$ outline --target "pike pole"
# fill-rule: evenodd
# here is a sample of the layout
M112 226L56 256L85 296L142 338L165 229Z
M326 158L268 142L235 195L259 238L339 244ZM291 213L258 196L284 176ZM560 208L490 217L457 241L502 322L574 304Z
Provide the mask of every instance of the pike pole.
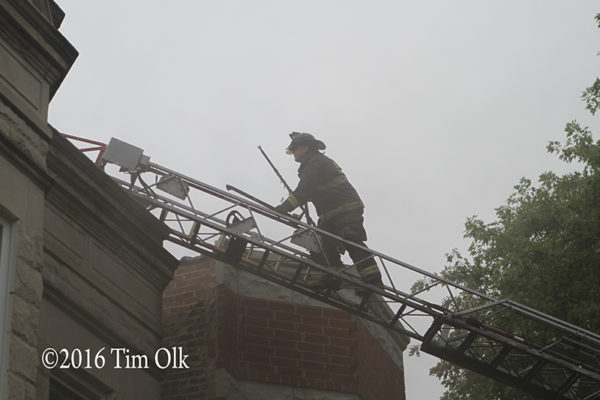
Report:
M293 191L286 181L271 161L265 152L259 144L258 148L273 170L284 186L287 190L290 195ZM315 225L314 221L312 219L309 214L308 208L306 204L300 206L302 210L305 215L308 224Z

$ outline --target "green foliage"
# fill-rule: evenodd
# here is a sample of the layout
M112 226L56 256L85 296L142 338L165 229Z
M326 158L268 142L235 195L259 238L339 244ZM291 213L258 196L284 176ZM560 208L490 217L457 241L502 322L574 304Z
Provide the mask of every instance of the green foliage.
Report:
M594 141L590 130L574 121L565 126L566 138L565 143L551 142L546 149L568 163L574 162L577 170L562 176L549 172L542 174L537 185L523 177L504 205L496 209L496 221L487 223L476 217L469 218L465 225L465 236L471 240L467 258L455 250L448 255L448 263L442 274L445 278L497 298L508 298L592 331L600 333L600 208L600 141ZM533 397L441 360L429 373L439 378L446 389L440 400L463 400L476 399L499 400L529 400ZM600 78L581 95L588 109L593 116L600 108ZM461 305L472 304L473 299L458 298ZM424 286L422 282L415 285L414 290ZM600 13L595 18L600 28ZM511 329L511 321L507 321L507 328Z
M582 95L582 97L586 104L586 108L593 116L597 112L600 107L600 97L599 99L600 91L600 79L596 79L593 85L586 89Z
M550 172L540 175L538 188L529 179L522 179L504 205L496 209L497 220L488 224L475 217L467 219L465 236L472 240L467 258L455 251L448 256L449 264L441 274L446 278L497 298L508 298L592 331L600 332L600 281L599 277L600 257L600 141L594 142L588 129L583 129L573 122L566 127L567 139L565 144L551 143L548 149L567 162L575 160L582 163L582 170L561 176ZM447 390L441 400L470 399L530 399L528 396L443 361L432 368L430 373L440 378ZM459 297L460 308L475 305L472 298Z

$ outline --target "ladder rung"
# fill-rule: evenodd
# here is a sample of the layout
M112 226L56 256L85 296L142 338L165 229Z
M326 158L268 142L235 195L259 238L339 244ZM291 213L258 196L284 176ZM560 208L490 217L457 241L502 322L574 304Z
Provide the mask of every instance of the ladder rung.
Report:
M291 283L294 284L298 279L301 273L301 272L303 265L304 264L300 264L296 270L291 280Z
M266 262L270 252L267 249L263 254L260 261L258 265L258 269L259 271L262 270L263 267Z
M545 361L541 359L538 359L531 369L523 378L524 381L527 382L529 381L541 370L545 363Z
M160 212L159 220L164 222L166 220L166 216L167 216L169 211L165 208L164 208L162 209L161 210L161 214Z
M490 364L491 367L496 368L505 358L512 349L508 346L504 346L500 352L494 358Z
M577 373L573 373L557 390L557 393L562 394L566 392L570 387L574 385L581 376L581 375Z
M465 339L457 349L458 352L463 353L467 350L467 348L471 345L478 335L477 333L472 331L473 332L470 332L466 339Z
M403 304L396 313L390 323L390 325L394 325L399 319L404 311L406 310L407 306L404 304Z

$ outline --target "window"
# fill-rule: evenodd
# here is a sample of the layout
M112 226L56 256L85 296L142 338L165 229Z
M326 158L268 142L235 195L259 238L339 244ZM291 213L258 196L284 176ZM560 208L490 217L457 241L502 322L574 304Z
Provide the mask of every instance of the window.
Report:
M7 385L6 382L7 377L6 370L8 367L8 335L10 328L10 312L11 308L10 293L12 286L12 281L15 265L15 242L16 224L5 217L0 211L0 399L5 399L7 395L6 390Z

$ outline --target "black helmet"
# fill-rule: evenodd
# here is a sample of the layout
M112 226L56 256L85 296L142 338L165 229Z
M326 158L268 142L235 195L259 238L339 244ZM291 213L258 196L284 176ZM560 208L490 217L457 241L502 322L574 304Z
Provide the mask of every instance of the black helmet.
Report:
M316 139L312 134L308 133L293 132L289 134L289 135L292 140L290 144L286 150L287 154L292 154L294 147L301 145L305 145L310 146L319 150L325 150L326 146L322 141Z

